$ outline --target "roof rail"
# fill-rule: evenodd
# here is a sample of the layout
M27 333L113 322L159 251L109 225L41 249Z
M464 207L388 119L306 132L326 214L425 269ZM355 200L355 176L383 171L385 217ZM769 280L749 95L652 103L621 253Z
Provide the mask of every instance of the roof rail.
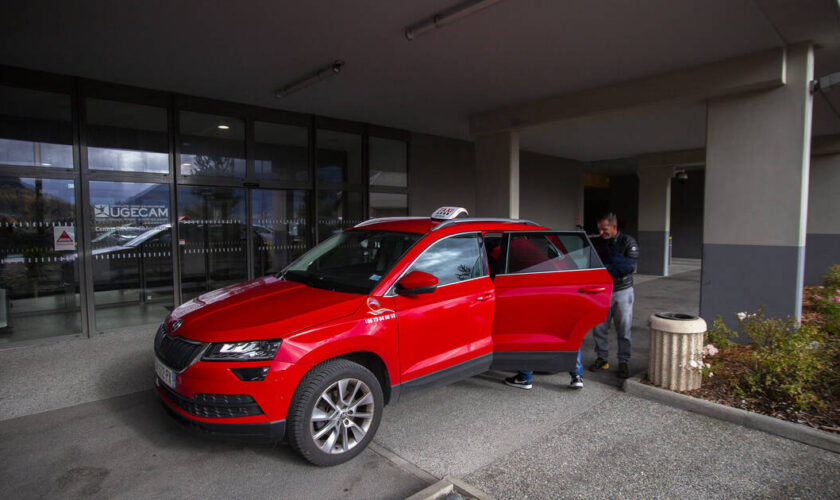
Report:
M356 228L382 222L402 220L417 220L424 219L428 220L428 217L412 216L411 217L407 216L402 217L398 216L394 217L386 217L369 219L358 224L352 227Z
M434 231L451 225L464 223L477 222L488 222L511 223L539 226L541 225L529 220L498 218L473 218L467 217L465 218L461 218L444 221L437 225L432 227L430 231Z

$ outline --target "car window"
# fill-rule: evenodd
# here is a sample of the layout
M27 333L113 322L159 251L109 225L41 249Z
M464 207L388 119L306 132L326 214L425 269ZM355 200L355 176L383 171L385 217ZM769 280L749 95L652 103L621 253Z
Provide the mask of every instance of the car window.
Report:
M600 263L592 265L592 250L585 236L578 234L513 233L510 238L507 273L512 274L547 272L587 269L593 267L600 267Z
M412 265L408 272L419 270L437 276L439 286L480 277L487 275L487 267L485 261L482 240L478 233L471 233L449 237L435 243L424 252Z

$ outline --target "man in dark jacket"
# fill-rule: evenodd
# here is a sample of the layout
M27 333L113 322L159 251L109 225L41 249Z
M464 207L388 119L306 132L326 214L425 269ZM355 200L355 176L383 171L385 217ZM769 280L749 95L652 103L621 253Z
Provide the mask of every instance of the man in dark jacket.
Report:
M613 290L610 307L605 321L592 330L596 345L595 350L598 358L589 368L592 372L609 369L608 359L609 345L608 331L611 321L615 324L618 342L618 377L629 378L629 363L631 355L631 330L634 299L633 278L639 249L636 241L630 236L617 230L617 216L612 213L607 213L598 220L599 238L594 238L592 243L602 262L613 279Z

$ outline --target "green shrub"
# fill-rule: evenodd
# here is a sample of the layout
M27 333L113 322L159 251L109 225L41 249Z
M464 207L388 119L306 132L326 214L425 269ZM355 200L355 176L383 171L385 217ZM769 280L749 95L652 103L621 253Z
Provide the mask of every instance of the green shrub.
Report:
M752 348L744 356L745 374L741 388L745 393L759 395L779 402L786 401L801 411L810 407L819 408L823 406L822 397L838 380L831 367L837 343L827 341L826 335L816 327L799 325L792 317L785 320L775 318L766 318L761 311L758 315L746 315L740 322L741 331L750 337Z
M823 276L821 282L824 287L830 289L840 289L840 265L834 265L829 268Z
M711 326L704 335L704 345L712 344L719 349L724 349L730 347L733 343L729 340L737 336L737 332L728 329L722 318L718 315Z
M840 336L840 265L834 265L829 268L822 278L822 288L818 294L819 298L816 301L819 312L823 315L825 321L823 328L829 335Z

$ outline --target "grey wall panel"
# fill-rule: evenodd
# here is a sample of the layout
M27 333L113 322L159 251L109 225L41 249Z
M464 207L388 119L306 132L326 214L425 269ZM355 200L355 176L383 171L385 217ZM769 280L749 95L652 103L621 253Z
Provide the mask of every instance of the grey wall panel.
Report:
M784 318L790 315L799 319L801 315L802 275L798 270L802 268L805 248L793 246L731 245L723 244L703 244L700 314L710 324L719 314L730 327L738 324L735 315L739 312L755 313L762 307L767 315Z
M441 206L463 206L474 214L476 206L475 200L476 182L480 182L475 175L475 148L472 142L458 140L423 134L412 134L409 164L409 216L429 216L433 211Z
M840 234L824 234L808 233L806 237L805 266L805 274L804 281L805 285L819 285L822 277L830 266L835 265L840 265Z
M702 255L703 235L704 172L700 170L693 170L688 172L688 179L683 182L676 179L672 180L671 195L671 220L670 231L672 239L672 258L689 258L700 259Z
M640 231L637 238L639 246L638 273L645 274L663 276L667 274L667 264L666 260L668 241L668 233L664 231Z
M520 216L555 229L574 229L576 224L582 224L583 176L580 162L522 151L520 155Z

